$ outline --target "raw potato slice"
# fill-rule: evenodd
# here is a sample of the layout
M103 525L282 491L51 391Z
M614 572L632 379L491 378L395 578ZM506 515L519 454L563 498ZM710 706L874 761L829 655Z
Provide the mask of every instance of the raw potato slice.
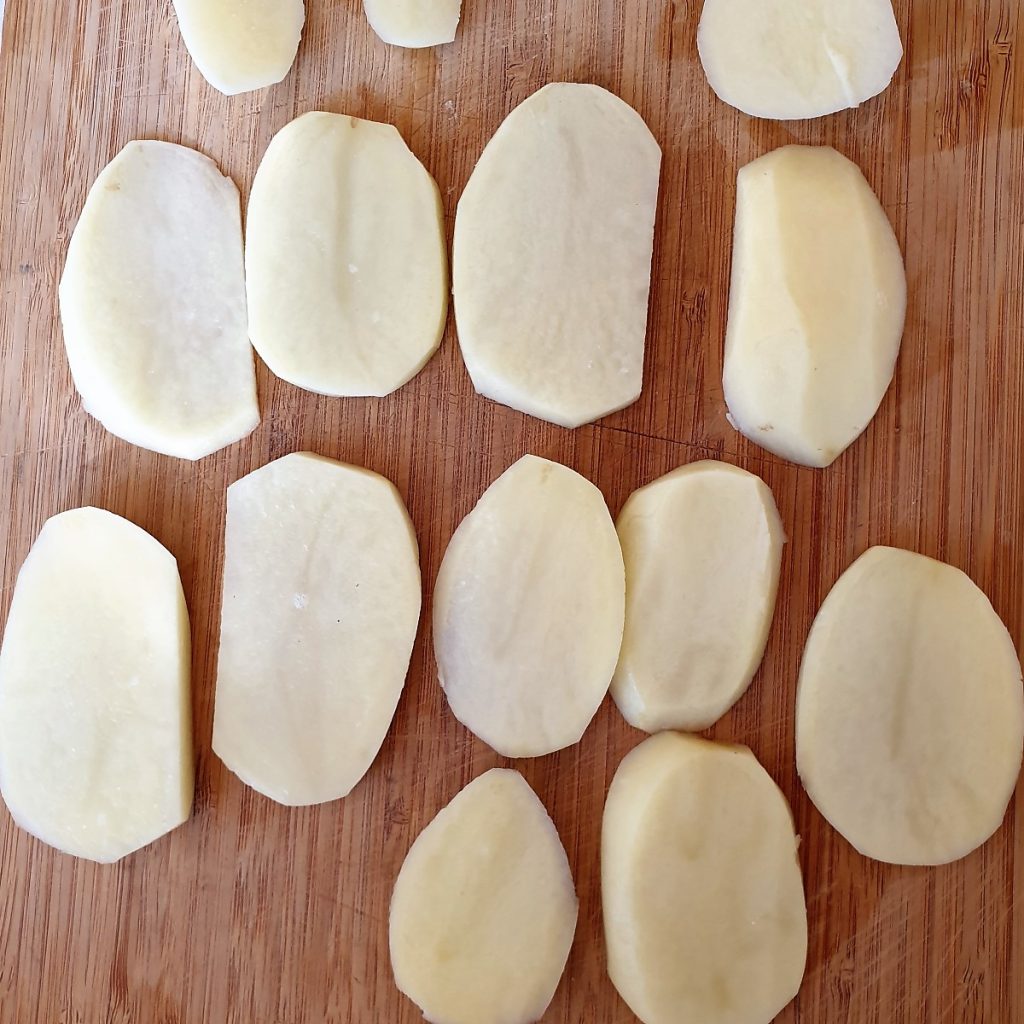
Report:
M386 43L409 48L420 48L438 45L453 41L460 18L461 0L363 0L366 16L375 33Z
M814 118L855 106L884 91L902 60L903 49L890 0L705 0L697 37L699 56L712 89L725 102L752 116L779 120Z
M1024 745L1024 698L1020 666L1011 638L984 594L959 569L909 551L875 546L863 554L839 579L819 611L806 644L798 687L796 729L798 772L813 802L833 826L863 855L896 864L933 865L954 861L980 846L1000 825L1018 778Z
M602 493L586 479L562 465L527 454L493 482L455 532L444 555L435 586L433 613L434 643L440 679L453 713L468 729L506 757L540 756L577 743L607 692L619 653L624 617L624 570L618 539Z
M724 368L724 393L734 426L748 438L780 456L808 466L826 467L863 432L879 405L892 378L904 325L906 286L901 253L884 211L858 167L828 147L786 146L750 163L739 172L732 276Z
M622 100L595 85L555 83L538 91L508 116L485 149L459 202L454 235L453 280L458 335L466 365L478 393L515 409L567 427L577 427L633 403L641 392L654 228L661 158L660 148L641 117Z
M175 558L146 532L113 513L86 507L56 515L45 523L19 573L0 654L0 790L17 825L65 853L104 863L114 862L168 832L188 819L194 794L189 683L190 646L188 617Z
M626 614L622 649L610 692L629 724L649 732L675 728L696 731L709 727L737 701L750 684L762 657L775 606L784 534L771 490L759 477L724 463L703 461L682 467L635 492L626 503L616 523L626 570Z
M248 435L259 421L252 353L247 336L240 208L237 189L206 156L185 147L153 140L130 142L100 174L92 188L72 237L60 286L60 308L67 356L84 408L114 434L141 447L172 456L196 460Z
M798 992L808 951L806 910L792 817L786 799L747 747L722 745L678 733L663 733L646 740L623 760L609 789L602 829L602 890L609 976L620 994L643 1024L768 1024Z
M366 773L383 742L403 688L420 613L421 589L416 538L406 508L394 485L378 474L306 453L295 453L272 463L229 486L223 598L213 748L229 768L248 784L271 799L294 807L345 797Z
M292 121L273 138L255 177L248 207L246 261L251 337L258 352L274 373L297 386L332 396L387 396L420 371L439 345L446 317L448 284L441 202L436 184L392 126L336 114L313 112Z
M492 769L469 784L427 826L410 849L396 882L390 912L390 952L397 985L434 1024L529 1024L542 1016L554 994L568 957L576 926L578 904L566 855L549 815L523 777L513 770Z
M300 41L305 15L303 0L173 0L182 38L193 60L206 80L215 88L229 96L270 86L282 80L291 68Z

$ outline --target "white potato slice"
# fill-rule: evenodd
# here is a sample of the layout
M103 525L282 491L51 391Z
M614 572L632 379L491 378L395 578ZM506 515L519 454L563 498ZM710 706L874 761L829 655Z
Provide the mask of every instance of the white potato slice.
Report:
M401 695L419 619L421 595L417 542L405 505L395 487L381 475L306 453L295 453L273 462L229 486L220 645L213 736L214 752L248 785L282 804L299 807L346 796L368 770L382 744Z
M616 522L626 571L626 613L622 649L610 692L628 723L649 733L672 728L696 731L709 727L745 693L761 660L773 615L785 535L771 491L759 477L724 463L701 461L682 467L633 493Z
M16 823L39 839L71 855L105 863L113 862L162 836L188 819L194 794L189 683L190 661L189 621L175 558L146 532L113 513L86 507L55 515L45 523L19 573L0 654L0 790Z
M1024 696L1020 665L1010 636L984 594L961 570L918 554L894 548L874 547L865 552L838 580L817 615L804 652L797 697L796 728L798 772L812 800L828 821L863 855L889 863L933 866L958 859L982 844L999 827L1016 784L1024 747Z
M795 462L819 468L828 465L863 432L879 405L892 378L904 326L906 284L901 252L884 211L857 166L828 147L786 146L748 164L739 172L732 277L724 367L724 394L735 427L760 446Z
M240 208L237 189L208 158L186 147L155 141L131 141L100 174L92 188L70 243L59 293L64 340L74 381L85 409L114 434L145 449L189 459L198 459L248 435L259 422L253 358L247 336Z
M459 202L454 234L453 287L459 340L466 365L478 393L515 409L567 427L576 427L631 404L641 392L654 228L661 158L660 148L641 117L618 97L594 85L555 83L536 92L507 117L485 149Z
M193 60L204 77L214 88L229 96L270 86L282 80L291 68L300 42L305 16L303 0L173 0L182 37Z
M882 92L889 84L904 54L891 0L705 0L697 35L699 57L712 89L725 102L752 116L779 120L813 118L854 107Z
M687 734L666 732L647 739L623 759L610 786L602 828L602 892L609 975L619 993L643 1024L768 1024L797 993L804 973L807 948L806 911L792 815L784 796L747 747L716 744Z
M530 1024L542 1016L554 994L568 957L576 926L578 905L568 861L556 830L543 805L520 774L510 769L492 769L466 786L420 834L407 855L396 882L390 910L390 952L398 988L415 1002L432 1024Z
M386 43L409 48L422 48L443 44L454 40L461 13L461 0L363 0L365 13L374 32Z
M448 281L442 211L438 187L393 126L337 114L311 112L289 123L274 137L257 171L248 205L246 255L250 329L253 345L273 372L297 386L332 396L385 396L404 384L421 369L440 344L447 311Z
M620 650L624 612L624 568L615 528L601 492L585 478L562 465L527 454L503 473L486 491L452 537L441 564L434 591L433 616L434 645L440 680L453 713L467 728L506 757L536 757L577 743L607 692Z

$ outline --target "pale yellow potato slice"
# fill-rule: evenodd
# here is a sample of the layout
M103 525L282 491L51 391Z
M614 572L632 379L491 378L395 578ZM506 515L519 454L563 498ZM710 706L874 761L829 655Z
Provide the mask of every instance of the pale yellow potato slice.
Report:
M206 156L185 147L158 141L131 141L103 170L92 187L70 242L59 292L64 341L74 381L85 409L112 433L145 449L196 460L248 435L259 421L252 351L247 336L240 208L237 189Z
M874 547L865 552L838 580L817 615L803 656L796 707L797 768L809 796L828 821L862 854L885 862L915 865L941 864L956 860L982 844L998 829L1016 784L1024 750L1024 696L1020 664L1010 636L984 594L961 570L918 554L894 548Z
M699 56L712 89L725 102L752 116L775 119L801 119L818 117L858 105L883 91L889 84L904 54L891 0L704 0L697 38Z
M614 776L605 807L602 834L602 892L609 975L617 990L643 1024L768 1024L798 992L804 971L807 948L807 919L793 820L786 799L747 747L717 744L689 735L668 732L649 738L625 757Z
M419 835L405 859L395 886L390 909L390 952L397 987L415 1002L432 1024L529 1024L542 1016L554 994L568 957L576 926L578 905L568 861L556 830L543 805L520 774L510 769L492 769L466 786Z
M527 454L490 486L455 532L444 555L435 586L433 609L434 644L440 680L453 713L467 728L506 757L540 756L578 742L607 692L619 652L624 617L624 570L618 539L603 496L593 484L564 466Z
M446 318L448 282L442 210L437 185L392 126L331 113L313 112L292 121L274 137L256 174L248 206L246 256L250 331L254 347L275 374L301 387L332 396L386 396L418 373L439 345Z
M383 741L401 695L419 619L421 596L417 541L405 505L395 487L381 475L306 453L295 453L273 462L229 486L220 642L213 736L213 751L247 784L283 805L310 805L346 796L368 770Z
M291 68L299 45L305 18L304 0L173 0L181 34L190 55L205 79L215 88L229 96L270 86L282 80Z
M189 682L190 662L189 621L175 558L145 531L112 513L89 507L64 512L46 521L18 576L0 655L0 791L17 825L65 853L103 863L113 862L164 835L188 819L194 794Z
M532 95L506 118L483 152L459 202L454 233L453 287L458 335L465 362L477 392L500 403L566 427L576 427L633 403L641 392L654 228L662 151L641 117L618 97L594 85L554 83Z
M616 522L626 573L626 613L622 648L610 692L628 723L652 733L664 729L704 730L716 721L746 691L761 660L773 615L785 535L771 491L759 477L724 463L703 460L677 469L632 494Z
M423 48L454 41L461 11L461 0L363 0L366 16L375 33L386 43L409 48Z
M875 413L892 378L904 326L906 283L901 253L886 214L857 166L828 147L786 146L756 160L739 171L732 274L724 366L724 391L731 419L738 430L759 445L794 462L817 467L828 466L861 434Z

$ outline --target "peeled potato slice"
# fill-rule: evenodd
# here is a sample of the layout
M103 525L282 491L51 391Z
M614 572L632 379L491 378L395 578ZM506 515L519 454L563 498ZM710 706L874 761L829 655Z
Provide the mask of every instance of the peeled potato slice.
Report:
M190 652L188 616L174 557L147 533L119 516L94 508L78 508L47 520L19 573L0 654L0 790L15 821L28 832L65 853L103 863L114 862L185 822L191 810L193 783L189 681Z
M311 112L286 125L273 139L256 174L248 207L246 262L251 336L255 348L274 373L297 386L332 396L384 396L399 388L420 370L440 344L447 311L447 269L440 197L436 184L392 126L336 114Z
M247 336L239 192L206 156L184 147L154 140L130 142L96 179L72 237L60 286L60 310L67 356L84 408L114 434L142 448L188 459L198 459L248 435L259 421L252 353Z
M629 724L650 732L673 728L697 731L712 725L746 691L761 660L773 614L785 536L771 491L759 477L723 463L704 460L681 468L636 491L626 503L616 523L626 569L626 613L622 649L610 692Z
M806 912L792 816L784 796L747 748L721 745L679 733L663 733L646 740L623 759L612 782L604 813L602 836L602 890L609 973L614 986L643 1024L768 1024L797 993L804 971L807 947Z
M466 365L478 393L515 409L572 428L632 404L641 392L653 239L661 150L641 117L621 99L594 85L556 83L540 90L509 114L485 149L459 202L454 234L453 287L459 340Z
M904 326L906 285L901 253L884 211L858 167L828 147L786 146L750 163L739 172L732 276L724 368L724 394L735 427L758 445L795 462L819 468L828 465L863 432L879 405L892 378Z
M427 826L410 849L396 882L390 912L390 952L397 985L434 1024L529 1024L542 1016L557 988L574 937L578 904L566 855L550 817L525 780L514 770L492 769L469 784Z
M264 88L282 80L291 68L300 40L305 17L303 0L174 0L174 6L183 40L200 72L212 86L228 96Z
M903 49L890 0L704 0L697 38L700 59L712 89L723 101L754 117L778 119L806 119L857 106L886 89L902 59Z
M470 730L506 757L530 757L549 753L578 742L605 696L616 664L623 630L624 584L622 556L614 527L600 490L566 466L528 455L520 459L490 486L453 535L443 559L434 590L434 644L441 684L454 715Z
M833 826L864 855L894 864L931 865L954 861L981 845L1000 826L1020 772L1024 742L1024 697L1020 665L1010 636L985 596L961 570L913 552L877 546L864 553L840 578L818 612L804 653L798 690L796 728L798 772L813 802Z
M365 774L384 740L403 687L419 618L421 595L417 543L404 503L391 482L374 473L306 453L288 455L237 481L228 490L225 569L213 743L214 751L243 781L270 798L287 805L311 805L345 796Z
M386 43L409 48L421 48L443 44L454 40L461 13L461 0L363 0L366 16L375 33Z

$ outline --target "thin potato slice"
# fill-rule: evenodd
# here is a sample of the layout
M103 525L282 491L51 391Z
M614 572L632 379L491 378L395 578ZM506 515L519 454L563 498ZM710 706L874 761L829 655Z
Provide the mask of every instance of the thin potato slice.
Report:
M366 16L375 33L386 43L409 48L421 48L444 44L454 40L461 13L461 0L363 0Z

